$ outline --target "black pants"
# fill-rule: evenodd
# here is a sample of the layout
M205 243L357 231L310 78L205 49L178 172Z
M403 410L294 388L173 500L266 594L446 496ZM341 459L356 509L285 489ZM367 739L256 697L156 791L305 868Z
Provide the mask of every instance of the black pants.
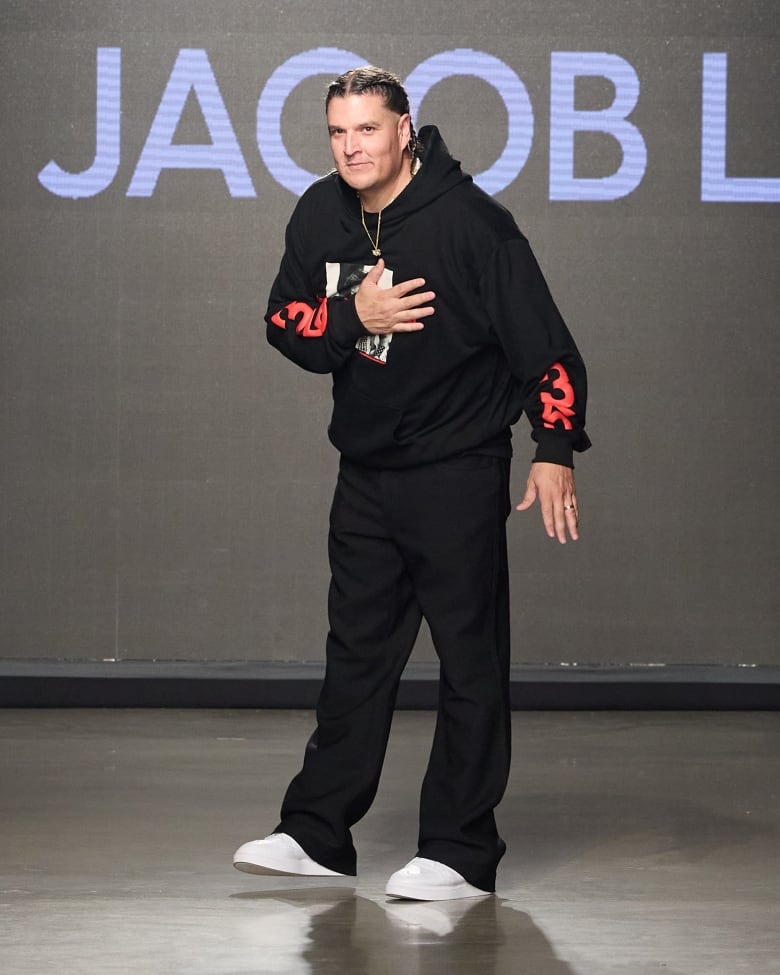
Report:
M439 711L432 749L421 792L418 855L446 863L480 889L494 890L497 865L506 848L496 829L494 810L505 790L510 760L508 579L505 523L510 509L508 485L509 460L472 455L407 470L373 470L342 460L330 520L329 551L331 570L326 674L317 709L317 728L306 746L303 768L288 787L278 829L294 837L310 856L327 867L348 874L356 873L356 854L349 829L368 811L378 789L400 677L425 616L440 662Z

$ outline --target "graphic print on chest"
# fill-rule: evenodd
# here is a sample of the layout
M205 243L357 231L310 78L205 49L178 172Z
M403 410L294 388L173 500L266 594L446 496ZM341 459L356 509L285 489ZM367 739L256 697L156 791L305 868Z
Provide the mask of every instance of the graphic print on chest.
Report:
M347 297L356 293L363 279L373 266L360 263L346 263L326 262L326 297ZM380 364L386 365L393 334L379 335L366 334L357 340L355 348L361 356ZM393 284L393 272L385 267L379 282L380 288L390 288Z

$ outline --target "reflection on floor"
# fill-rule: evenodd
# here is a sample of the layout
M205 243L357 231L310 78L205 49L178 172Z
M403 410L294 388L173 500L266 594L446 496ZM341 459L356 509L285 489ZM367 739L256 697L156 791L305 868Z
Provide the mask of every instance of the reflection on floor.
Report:
M239 874L229 864L234 847L274 827L282 791L297 769L313 718L309 712L183 711L8 711L0 712L0 967L12 975L49 972L215 975L345 975L467 973L493 975L776 975L780 969L780 715L769 713L530 713L514 715L514 772L498 818L509 849L500 869L498 896L434 904L391 901L382 894L386 877L414 854L417 797L433 726L433 714L398 713L379 797L355 833L360 858L358 879L271 879Z

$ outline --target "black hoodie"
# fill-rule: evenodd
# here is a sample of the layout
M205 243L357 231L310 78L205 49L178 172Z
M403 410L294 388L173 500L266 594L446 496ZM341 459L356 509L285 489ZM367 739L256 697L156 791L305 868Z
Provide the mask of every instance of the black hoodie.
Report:
M586 378L584 365L570 334L553 301L534 256L509 212L476 186L449 153L435 126L420 131L422 165L415 177L381 215L381 249L389 285L420 277L435 294L433 315L424 319L424 330L381 337L368 334L355 312L354 290L374 261L356 193L334 172L316 182L302 195L287 226L285 254L271 291L266 318L268 341L295 363L312 372L332 372L334 408L328 435L343 456L368 466L394 468L413 466L469 452L511 456L510 426L526 411L537 443L536 460L572 466L572 450L584 451L590 444L584 429Z

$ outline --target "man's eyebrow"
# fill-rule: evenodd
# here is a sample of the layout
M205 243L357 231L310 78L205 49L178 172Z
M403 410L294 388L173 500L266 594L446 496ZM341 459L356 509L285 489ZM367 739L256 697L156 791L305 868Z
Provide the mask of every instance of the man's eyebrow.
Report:
M366 119L356 124L353 128L361 128L367 126L380 127L382 123L378 120L370 119ZM333 124L328 124L328 130L339 130L344 128L344 126Z

